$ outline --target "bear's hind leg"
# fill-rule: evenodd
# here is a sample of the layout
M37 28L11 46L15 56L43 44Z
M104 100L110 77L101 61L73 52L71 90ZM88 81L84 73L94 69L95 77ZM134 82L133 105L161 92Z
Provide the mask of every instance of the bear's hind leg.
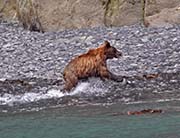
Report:
M65 79L65 85L64 90L69 91L74 87L76 86L78 82L78 78L75 76L73 75Z

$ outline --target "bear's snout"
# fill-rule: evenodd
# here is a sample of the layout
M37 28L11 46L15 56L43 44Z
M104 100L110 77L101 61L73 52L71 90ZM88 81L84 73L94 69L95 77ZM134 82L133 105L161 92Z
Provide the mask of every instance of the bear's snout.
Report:
M118 58L122 56L122 52L118 51L116 51L116 58Z

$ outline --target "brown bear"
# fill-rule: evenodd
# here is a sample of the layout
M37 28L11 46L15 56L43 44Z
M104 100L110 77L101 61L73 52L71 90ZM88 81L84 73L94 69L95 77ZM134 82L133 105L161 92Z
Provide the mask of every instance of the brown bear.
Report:
M118 58L123 54L114 47L112 47L108 41L105 41L104 43L97 48L95 49L91 49L86 53L76 57L70 61L64 70L63 75L65 81L65 85L64 90L70 91L68 90L70 90L77 85L79 79L82 79L90 77L99 77L103 80L105 80L105 78L114 80L115 81L119 82L123 80L123 77L121 76L117 76L110 72L107 67L107 62L106 64L107 59Z

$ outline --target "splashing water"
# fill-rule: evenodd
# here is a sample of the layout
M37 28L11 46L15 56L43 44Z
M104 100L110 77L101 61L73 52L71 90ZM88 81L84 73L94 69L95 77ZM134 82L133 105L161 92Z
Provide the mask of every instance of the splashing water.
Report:
M0 97L0 105L6 105L13 106L14 103L20 103L20 104L32 102L36 102L43 99L60 98L66 96L71 96L79 94L84 93L89 89L89 90L93 88L88 88L90 87L90 83L86 82L82 82L80 83L79 83L77 87L75 89L68 93L69 92L63 93L61 90L57 89L49 89L47 92L33 93L32 92L16 95L6 93ZM95 89L91 90L91 93L93 90Z
M45 93L28 93L17 95L9 94L5 94L1 97L0 98L0 104L2 105L6 105L13 106L14 103L21 103L19 104L34 102L38 101L42 99L46 99L55 98L55 97L59 98L64 96L64 94L59 90L51 89L53 90L49 90L47 93L43 94Z
M86 90L89 85L90 84L86 82L82 82L84 83L81 83L74 89L70 95L72 95L80 93Z
M53 88L46 91L36 92L38 93L33 92L29 92L21 94L16 95L7 93L4 93L0 98L0 105L5 105L12 106L16 103L17 104L22 104L27 103L36 102L40 100L49 99L57 98L61 98L65 96L69 96L78 95L81 97L81 95L91 96L92 95L104 95L106 91L108 91L107 87L105 87L104 83L101 81L96 79L95 81L93 77L92 79L89 79L89 82L80 82L74 89L69 92L63 92L59 89L57 89Z

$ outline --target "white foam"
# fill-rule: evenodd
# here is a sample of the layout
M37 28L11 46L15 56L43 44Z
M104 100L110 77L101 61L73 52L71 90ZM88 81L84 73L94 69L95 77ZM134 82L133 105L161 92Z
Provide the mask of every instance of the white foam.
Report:
M70 92L64 93L61 90L52 88L46 92L32 93L26 93L17 95L9 94L5 94L1 96L0 97L0 105L7 105L12 106L16 103L26 103L35 102L44 99L60 98L64 96L70 95L70 96L79 94L94 95L101 95L105 94L108 89L105 89L108 87L101 82L103 81L99 81L92 79L90 79L89 82L80 82L75 89Z
M46 92L48 93L26 93L17 95L9 94L4 94L4 95L0 97L0 105L6 105L13 106L14 103L24 103L35 102L43 99L60 98L64 96L70 95L74 95L82 92L86 90L85 89L90 85L87 83L80 83L72 92L68 93L64 93L61 91L57 89L51 89Z
M64 96L66 95L59 90L55 89L51 89L49 90L48 90L46 94L45 95L45 96L53 98L54 97L59 97L59 98Z
M90 84L86 82L83 82L79 84L70 94L70 95L74 95L85 91L88 87Z
M0 97L0 104L2 105L6 105L13 106L14 103L26 103L38 101L42 99L45 99L56 98L54 97L58 98L62 97L66 94L64 94L59 90L52 89L52 90L47 91L47 93L43 94L45 93L28 93L17 95L8 94L4 94L4 95Z

